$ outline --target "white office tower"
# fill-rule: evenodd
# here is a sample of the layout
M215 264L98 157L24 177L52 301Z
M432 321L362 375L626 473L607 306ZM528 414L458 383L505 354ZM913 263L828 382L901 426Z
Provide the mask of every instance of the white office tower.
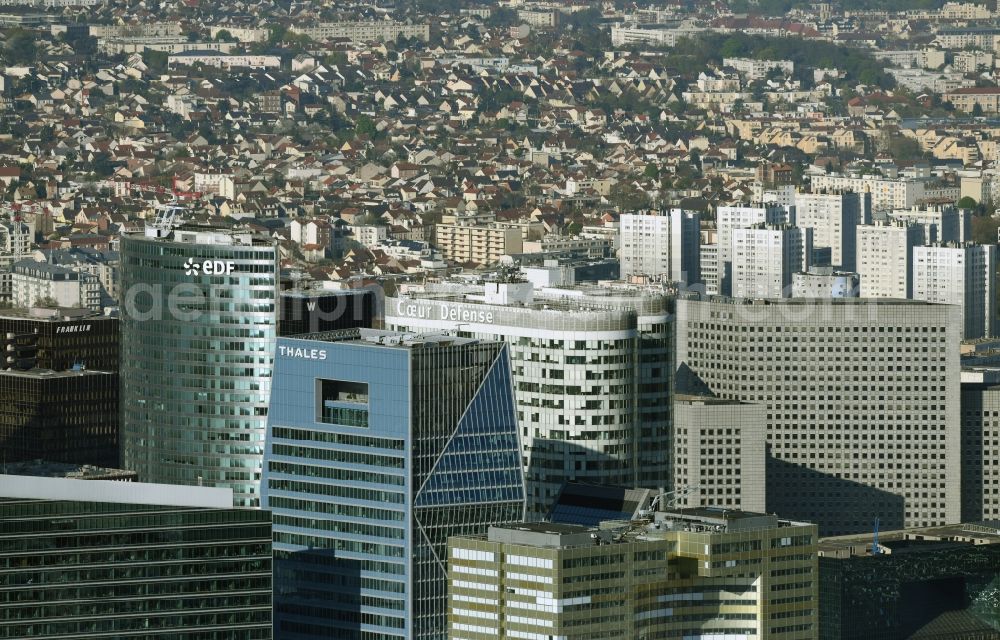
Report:
M652 214L623 214L619 224L620 244L621 279L628 281L659 282L674 282L692 285L701 281L699 248L700 240L700 217L698 213L679 209L673 209L668 212L660 212Z
M717 223L718 267L716 291L722 295L730 295L732 290L732 238L733 230L760 224L795 224L794 209L775 204L758 203L746 206L720 206L717 210Z
M817 523L823 536L869 531L877 516L885 529L942 525L960 521L960 330L957 307L909 300L867 300L861 299L748 301L718 298L707 300L689 293L677 299L676 330L678 375L695 376L716 396L764 406L768 445L766 510Z
M913 248L921 244L923 239L923 229L920 225L903 222L880 222L870 225L861 225L857 227L857 270L860 281L860 298L894 298L905 299L911 297L912 289L910 280Z
M918 246L914 248L912 270L913 298L930 302L955 305L960 308L962 317L963 339L970 340L997 336L997 245L961 245L952 243L947 245Z
M971 210L959 209L953 205L928 205L926 206L915 206L909 209L900 209L892 211L891 216L895 220L919 224L923 226L924 235L922 244L945 243L963 243L971 241Z
M869 224L871 220L871 196L867 193L846 192L842 193L796 193L795 201L796 226L813 229L813 241L816 248L830 248L830 265L842 270L853 271L856 267L856 227L861 224Z
M858 277L856 273L835 271L832 266L813 266L806 272L793 274L792 291L792 298L817 298L821 299L834 298L851 298L858 297Z
M752 227L732 230L732 284L733 298L772 298L791 297L793 273L809 270L812 252L812 229L804 229L788 225L759 224Z
M459 336L506 341L511 345L511 364L528 490L528 508L533 519L545 516L566 480L630 487L665 488L670 484L670 443L673 354L672 323L666 296L592 288L533 289L531 284L510 273L484 286L455 283L432 284L385 301L385 326L394 330L416 332L455 331Z

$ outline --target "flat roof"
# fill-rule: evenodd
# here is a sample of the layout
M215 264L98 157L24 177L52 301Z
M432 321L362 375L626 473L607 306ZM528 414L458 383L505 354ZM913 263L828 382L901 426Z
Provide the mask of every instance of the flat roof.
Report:
M232 488L202 487L106 480L83 480L72 478L57 478L3 474L0 478L0 498L8 498L32 500L54 500L84 502L101 502L121 504L154 505L211 508L233 508Z
M66 370L56 371L48 369L29 369L27 370L4 370L0 371L0 376L6 376L39 379L53 379L92 376L103 376L112 375L113 372L84 369L76 371L72 370Z
M279 337L279 341L305 341L337 343L347 343L359 345L401 348L409 348L417 346L446 346L488 343L493 341L455 336L444 333L415 333L363 328L357 328L304 334L288 337Z
M0 471L10 475L80 479L110 479L114 477L125 479L136 477L136 472L122 469L108 468L91 465L49 461L43 460L34 460L0 464Z
M86 320L118 319L87 308L60 307L56 308L33 307L27 308L19 307L0 310L0 319L8 319L29 320L41 322L70 322Z

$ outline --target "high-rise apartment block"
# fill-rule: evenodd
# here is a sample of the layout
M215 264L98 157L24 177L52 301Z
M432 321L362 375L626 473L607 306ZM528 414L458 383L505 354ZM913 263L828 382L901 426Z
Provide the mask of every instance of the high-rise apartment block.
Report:
M619 220L621 277L626 280L640 279L645 281L682 283L689 286L701 282L699 245L700 241L700 217L698 213L675 209L654 215L646 214L623 214Z
M796 216L796 223L799 227L812 229L814 246L818 248L829 248L831 253L830 265L843 270L853 271L856 267L856 226L871 223L871 198L869 193L845 192L842 193L796 193L794 200Z
M828 534L868 531L877 516L887 528L927 526L960 521L960 393L959 348L961 332L957 307L914 301L848 299L747 301L727 299L704 300L690 293L676 301L677 365L720 397L764 406L767 429L767 511L815 522Z
M783 225L771 225L762 223L746 228L740 228L732 230L732 271L731 282L733 298L770 298L791 297L793 274L809 270L812 254L812 229Z
M403 331L436 332L453 329L463 336L507 341L510 345L518 416L529 495L529 509L534 518L546 515L565 481L584 481L615 486L636 486L661 489L669 486L669 447L673 352L669 301L663 296L585 288L550 289L536 294L529 283L508 278L478 286L442 285L386 299L385 327Z
M909 209L925 196L925 182L919 179L907 178L886 178L879 175L868 175L846 176L834 174L821 174L810 176L811 191L833 193L840 192L871 193L872 212L889 211L896 209Z
M968 340L986 338L997 335L998 326L997 273L997 245L961 245L954 243L947 245L918 246L913 249L912 274L912 298L935 303L955 305L961 310L962 338Z
M232 488L237 506L258 506L261 471L277 322L278 268L274 241L245 230L226 230L182 225L169 231L151 227L145 235L125 233L121 239L122 286L121 315L121 466L137 472L141 481Z
M49 639L84 638L135 638L245 640L271 639L271 515L263 510L234 508L230 489L172 486L115 481L0 475L0 637Z
M705 293L709 295L717 295L720 282L718 258L718 252L719 248L718 244L702 244L700 247L700 262L701 282L705 288Z
M649 512L645 520L607 522L598 527L550 523L492 527L486 535L454 537L449 544L449 640L592 638L631 640L646 638L753 638L811 640L818 638L818 608L817 531L815 525L782 520L775 516L733 510L700 508Z
M792 298L832 298L859 297L859 279L857 273L835 271L832 267L818 267L814 265L806 272L793 274L792 283Z
M920 225L904 222L878 223L870 225L858 225L857 230L857 270L860 281L860 298L891 298L906 299L912 296L911 268L914 247L923 243L923 230Z
M732 291L733 233L735 229L747 228L759 224L794 224L793 210L774 203L761 203L747 206L720 206L717 210L717 279L715 290L721 295L730 295Z
M963 243L971 241L971 210L959 209L953 205L926 205L912 207L908 209L893 210L891 214L892 219L899 221L920 224L924 230L924 236L922 244L945 243Z
M268 433L263 506L273 513L275 564L275 633L282 638L314 638L438 640L446 635L447 537L485 532L490 525L521 521L524 516L524 487L508 348L507 343L439 335L425 336L362 329L279 338Z
M5 302L11 301L12 295L12 265L26 256L30 250L34 235L31 231L29 225L23 222L15 220L13 221L0 221L0 301Z

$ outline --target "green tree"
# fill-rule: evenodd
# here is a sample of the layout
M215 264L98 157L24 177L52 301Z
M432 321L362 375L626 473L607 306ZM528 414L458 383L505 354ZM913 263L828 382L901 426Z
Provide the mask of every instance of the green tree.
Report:
M660 172L659 169L655 163L648 163L644 169L643 175L648 178L658 180Z
M369 116L361 115L357 119L355 125L355 133L360 136L364 135L369 136L374 136L377 130L374 121Z
M629 182L619 182L611 187L608 198L610 202L614 205L621 211L629 211L645 209L649 207L651 202L648 194Z
M984 113L982 106L978 102L974 104L971 113L972 117L983 117Z
M163 74L167 69L169 56L167 52L163 51L157 51L150 49L145 49L142 55L144 63L152 74Z
M218 41L233 42L236 40L228 30L224 29L220 29L215 36L215 40Z
M37 47L34 40L34 36L28 31L21 29L15 29L8 35L4 53L7 60L12 64L31 64L35 62L37 54Z
M890 139L888 147L889 154L897 161L915 160L923 157L923 153L920 145L918 141L912 138L897 135Z
M962 209L969 209L974 210L977 208L978 204L976 200L970 196L966 196L957 201L957 206ZM994 242L996 239L994 237Z

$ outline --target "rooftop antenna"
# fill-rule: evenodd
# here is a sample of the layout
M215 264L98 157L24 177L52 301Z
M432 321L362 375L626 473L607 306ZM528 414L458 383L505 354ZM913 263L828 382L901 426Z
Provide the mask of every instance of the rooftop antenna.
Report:
M882 555L882 551L878 539L880 518L876 517L874 525L874 535L872 549L872 556Z

